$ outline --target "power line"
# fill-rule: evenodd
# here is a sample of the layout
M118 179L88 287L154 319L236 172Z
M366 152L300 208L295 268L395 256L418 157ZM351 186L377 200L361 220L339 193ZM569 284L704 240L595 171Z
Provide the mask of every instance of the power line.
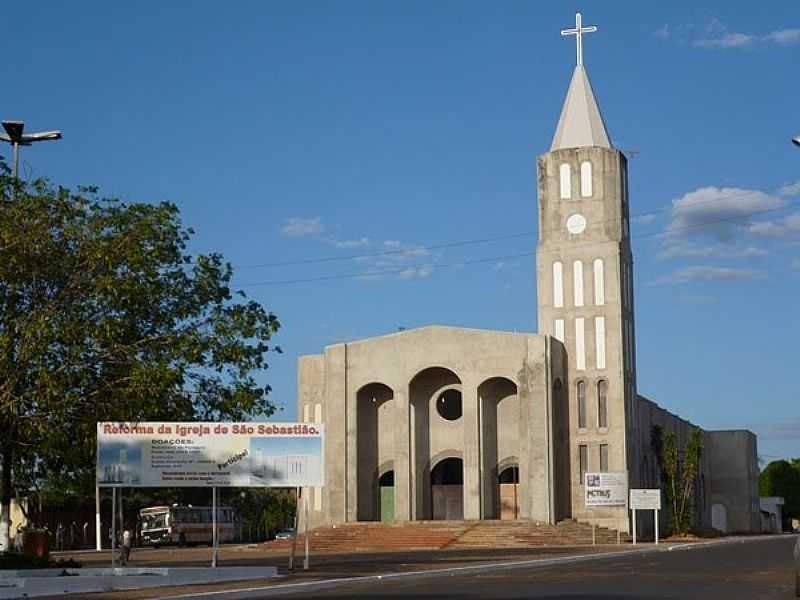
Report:
M410 247L387 250L376 252L335 256L325 256L306 259L239 265L234 266L238 270L277 267L309 265L330 262L337 262L386 256L404 255L410 252L445 249L470 245L483 244L531 236L537 233L535 229L519 232L489 237L460 240L438 244L411 245ZM752 190L729 196L695 203L692 208L752 195ZM673 209L674 205L667 205L661 208L629 215L629 220L637 218L656 215L667 212ZM611 222L612 218L600 222Z
M417 263L393 269L386 269L370 270L350 273L304 278L262 281L238 284L238 287L254 287L317 282L344 279L363 278L367 279L412 272L421 268L446 268L506 260L536 255L536 250L522 253L443 263L439 262ZM721 219L714 220L673 229L668 232L660 232L631 237L630 241L670 236L674 234L747 218L757 215L792 208L791 204ZM572 244L570 248L590 247L608 243L607 240L599 242L587 242ZM560 252L562 249L550 251L544 250L540 254ZM517 238L522 235L516 234ZM380 256L380 254L369 256Z

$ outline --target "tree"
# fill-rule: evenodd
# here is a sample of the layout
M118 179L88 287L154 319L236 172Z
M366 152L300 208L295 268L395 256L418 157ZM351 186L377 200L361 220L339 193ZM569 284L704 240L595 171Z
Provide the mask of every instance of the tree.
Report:
M694 508L693 503L695 483L698 475L703 446L702 430L695 428L691 430L688 441L683 451L679 450L676 436L674 432L663 433L662 427L655 425L651 433L651 443L659 465L669 511L671 527L674 533L684 535L689 532L694 520Z
M266 368L266 353L281 350L268 344L280 325L275 315L231 287L232 269L219 254L189 256L186 245L194 231L183 227L175 204L126 203L100 197L96 188L80 188L74 192L39 179L29 184L12 181L5 163L0 162L0 437L2 473L0 550L8 548L8 512L14 486L52 477L88 484L94 464L96 421L234 419L271 414L275 408L268 398L269 386L257 384L254 374ZM10 201L12 186L17 188L16 200Z
M795 459L790 462L785 460L779 460L771 462L761 471L759 478L759 495L764 496L776 496L783 497L785 503L783 509L784 529L790 529L789 523L792 518L800 518L800 460Z

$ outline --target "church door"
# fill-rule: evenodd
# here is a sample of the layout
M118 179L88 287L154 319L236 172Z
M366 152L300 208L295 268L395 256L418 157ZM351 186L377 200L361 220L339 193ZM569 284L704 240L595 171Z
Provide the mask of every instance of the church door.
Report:
M379 513L381 522L389 523L393 523L395 519L395 500L394 471L388 471L379 478Z
M463 520L463 461L458 458L448 458L439 462L431 473L432 513L432 520Z
M499 479L500 520L515 520L519 518L519 466L506 467L500 474Z

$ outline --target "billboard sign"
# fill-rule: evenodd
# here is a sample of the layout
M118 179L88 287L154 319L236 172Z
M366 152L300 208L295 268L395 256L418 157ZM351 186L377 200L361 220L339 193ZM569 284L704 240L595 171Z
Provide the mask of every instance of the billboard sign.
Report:
M661 489L630 489L630 503L629 508L632 510L661 510Z
M324 485L324 425L313 423L232 422L142 422L136 423L102 422L97 424L97 482L98 486L119 487L317 487Z
M584 485L585 493L585 508L613 507L627 507L628 487L627 472L598 472L596 473L585 473Z

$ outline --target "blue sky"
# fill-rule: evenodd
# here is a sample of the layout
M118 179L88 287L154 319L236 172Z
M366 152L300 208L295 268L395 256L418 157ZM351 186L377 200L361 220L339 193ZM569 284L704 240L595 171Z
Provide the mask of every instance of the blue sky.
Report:
M221 251L236 268L236 283L280 317L284 327L274 341L284 347L264 376L285 408L276 419L295 419L296 358L333 343L432 323L536 332L534 265L536 230L535 157L548 149L574 63L574 41L560 38L559 30L573 25L576 4L560 2L208 2L66 3L29 1L4 5L3 69L2 118L23 118L31 129L62 128L65 140L24 150L23 173L69 185L92 184L129 201L173 200L196 233L193 252ZM795 2L594 2L577 7L599 31L585 38L585 62L614 144L631 153L630 180L636 276L639 390L667 408L707 428L750 427L759 434L759 453L766 458L800 455L800 399L796 388L800 261L800 150L788 142L799 133L797 60L800 49L800 6ZM280 266L273 264L387 252L395 254ZM444 247L455 242L506 236L501 240ZM303 284L274 282L328 278Z

